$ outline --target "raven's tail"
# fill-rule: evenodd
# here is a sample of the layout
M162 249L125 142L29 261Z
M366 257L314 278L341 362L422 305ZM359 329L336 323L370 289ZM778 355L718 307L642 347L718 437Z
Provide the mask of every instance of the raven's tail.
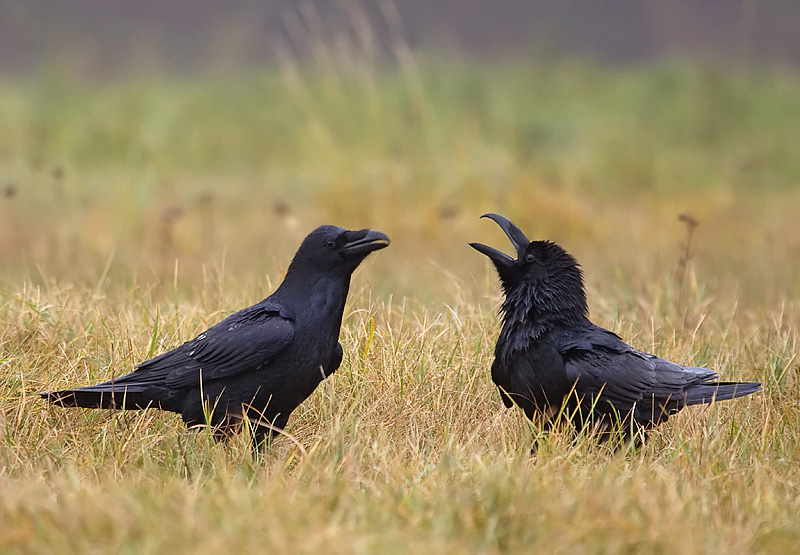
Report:
M684 405L687 406L714 402L732 399L752 394L762 390L761 384L756 382L712 382L708 383L701 383L685 390L684 395Z
M146 394L143 387L134 385L126 385L110 382L106 382L97 385L53 392L40 393L41 397L56 405L67 407L134 409L143 409L153 406L158 406L158 402L154 401L151 396Z

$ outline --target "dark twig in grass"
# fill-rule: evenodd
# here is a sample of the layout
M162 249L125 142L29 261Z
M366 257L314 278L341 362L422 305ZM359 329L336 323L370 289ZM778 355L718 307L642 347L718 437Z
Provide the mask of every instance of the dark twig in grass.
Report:
M677 278L679 288L682 288L683 283L688 265L692 258L691 249L691 244L695 228L699 225L699 220L688 214L684 213L679 215L678 219L686 225L687 236L679 262Z
M184 463L185 473L187 480L193 480L193 476L184 445L183 445L180 434L178 434L177 437L178 448Z
M15 197L17 193L17 188L16 184L12 183L6 183L3 187L2 192L2 196L6 199L10 199Z
M166 256L170 254L173 250L174 244L174 228L178 221L184 215L184 210L182 206L175 204L165 206L161 214L161 239L162 253Z
M678 268L676 273L677 291L676 308L683 313L684 328L686 324L685 295L684 283L689 264L693 257L691 250L692 240L695 228L699 225L699 221L688 213L683 213L679 215L678 220L684 223L686 227L686 238L678 263Z

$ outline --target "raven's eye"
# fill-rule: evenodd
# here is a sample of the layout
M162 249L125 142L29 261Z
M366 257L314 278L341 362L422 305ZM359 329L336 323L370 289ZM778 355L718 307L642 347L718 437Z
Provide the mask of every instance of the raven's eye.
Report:
M326 243L325 246L330 249L334 249L336 246L336 242L332 240Z
M529 263L531 263L535 261L535 257L534 255L529 253L525 256L525 260Z

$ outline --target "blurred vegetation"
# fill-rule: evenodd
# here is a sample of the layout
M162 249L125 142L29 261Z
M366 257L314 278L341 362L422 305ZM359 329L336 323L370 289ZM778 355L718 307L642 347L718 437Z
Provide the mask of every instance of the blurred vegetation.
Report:
M289 63L271 71L221 80L142 78L110 82L76 82L53 75L0 83L0 383L0 551L170 551L381 552L609 552L784 552L799 541L800 408L797 395L800 243L800 76L774 71L728 72L685 64L619 69L579 61L483 67L400 58L401 64L381 66L345 60L326 70ZM246 440L216 447L207 433L186 432L175 415L68 411L44 407L34 392L116 376L271 292L305 234L321 223L385 230L394 242L357 272L341 335L346 354L342 369L304 404L289 424L301 447L279 439L261 466L252 462ZM641 454L617 455L556 434L532 461L527 454L533 432L515 411L503 411L489 376L500 292L490 266L465 244L475 239L508 250L503 233L478 217L489 210L512 218L532 238L553 238L575 254L585 269L593 318L638 346L683 363L714 366L725 379L762 379L764 395L682 414L663 427Z
M677 259L683 232L676 216L687 211L702 222L695 244L711 274L724 280L732 261L737 264L735 280L761 281L763 265L787 277L795 271L800 235L793 221L800 193L800 80L795 75L770 72L729 73L687 65L612 70L585 63L514 65L492 68L412 63L381 69L355 64L328 72L287 64L280 70L223 81L171 81L156 78L112 83L75 83L46 74L35 80L0 84L0 115L5 131L0 138L0 177L5 193L0 202L0 254L7 276L37 274L92 280L107 263L117 280L145 271L172 279L177 258L180 278L192 280L203 268L221 264L247 282L283 266L302 236L321 221L356 227L379 224L398 239L392 258L419 257L410 272L398 268L392 289L433 298L444 293L434 285L413 284L420 258L463 277L481 266L463 244L485 230L475 218L489 209L510 215L532 234L562 240L584 260L596 249L609 250L586 266L595 271L613 263L628 273Z

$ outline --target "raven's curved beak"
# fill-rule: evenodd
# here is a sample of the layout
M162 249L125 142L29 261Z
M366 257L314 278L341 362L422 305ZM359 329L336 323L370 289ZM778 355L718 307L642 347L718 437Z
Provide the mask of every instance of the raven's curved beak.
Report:
M342 248L340 252L343 258L349 259L359 257L364 257L374 251L387 247L390 243L389 239L384 233L374 230L366 229L355 231L349 231L345 233L346 244Z
M496 222L509 238L516 251L517 257L521 256L525 248L530 244L529 240L519 228L508 219L500 215L493 213L488 213L481 216L481 218L487 218ZM480 243L469 243L473 248L490 258L498 267L507 267L514 263L516 260L510 256L496 249Z

